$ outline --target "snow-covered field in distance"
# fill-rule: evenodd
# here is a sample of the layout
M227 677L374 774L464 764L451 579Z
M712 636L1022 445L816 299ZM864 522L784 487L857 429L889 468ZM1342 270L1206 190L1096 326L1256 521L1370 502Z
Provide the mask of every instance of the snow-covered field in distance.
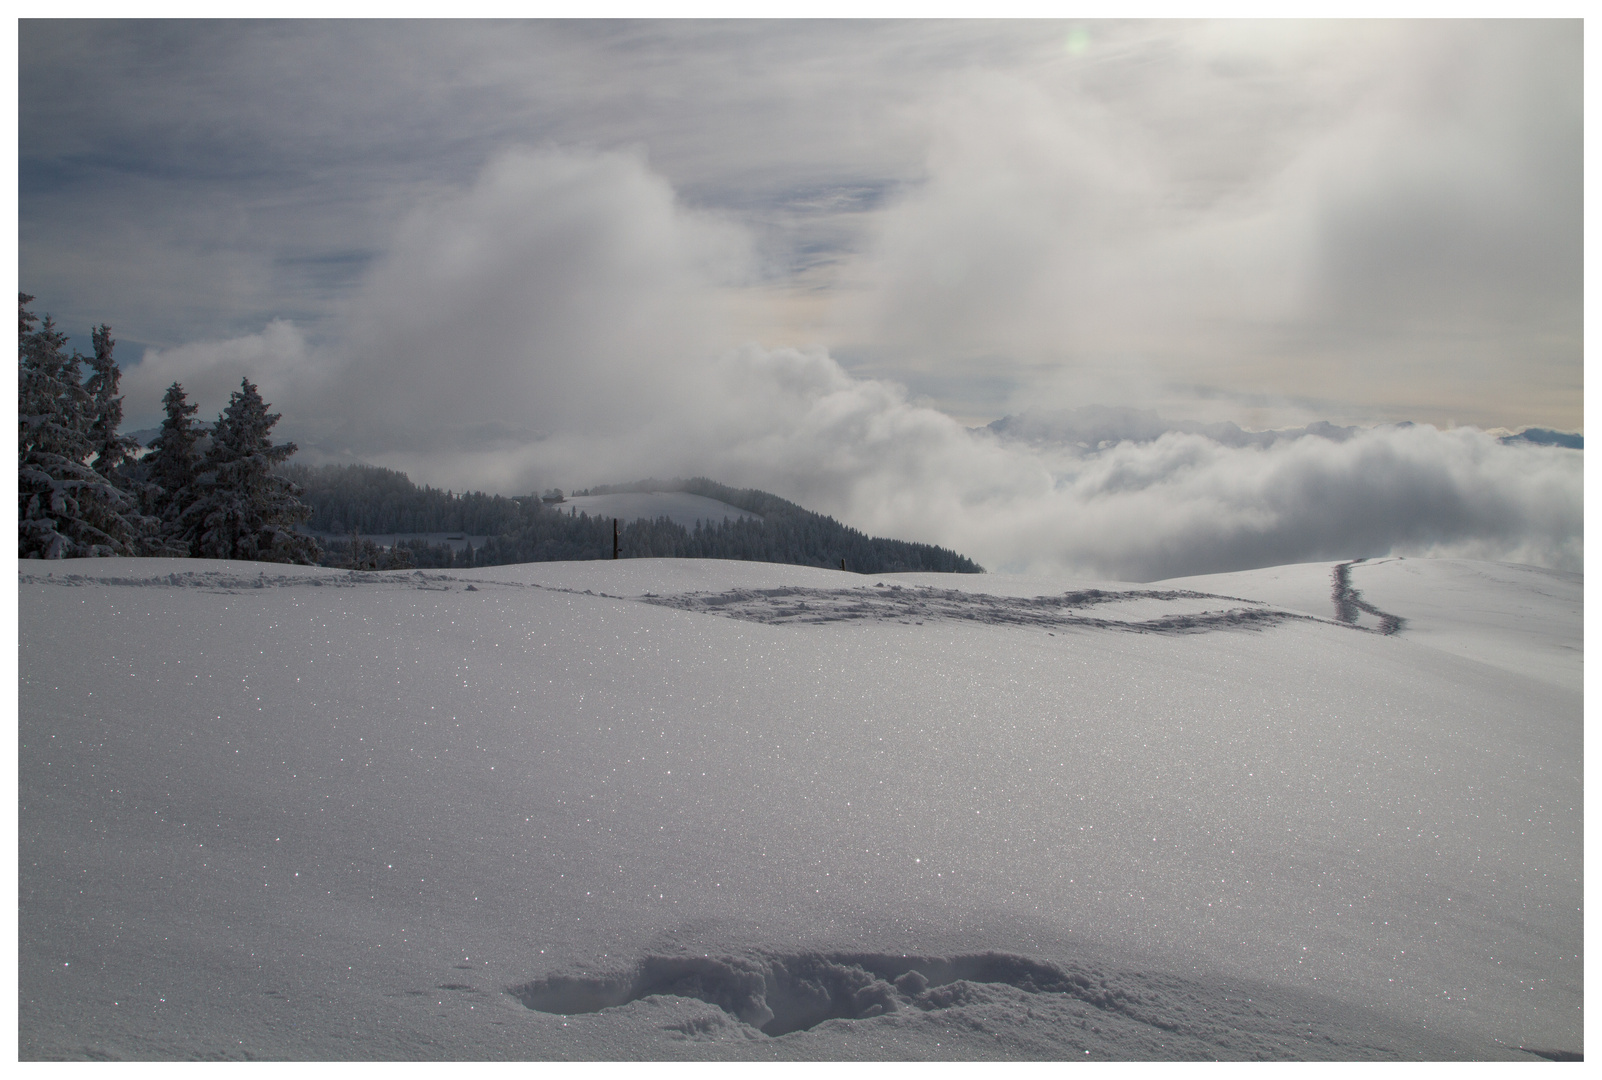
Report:
M814 568L703 560L631 560L377 574L196 560L85 560L19 569L19 1052L23 1058L869 1058L1512 1057L1582 1051L1580 581L1573 576L1458 560L1355 563L1345 573L1366 604L1404 620L1389 636L1334 620L1330 563L1142 585L929 574L864 576Z
M686 529L693 529L698 521L711 525L720 524L726 520L749 518L760 520L761 516L709 497L683 492L627 492L599 495L569 496L561 503L553 504L553 508L566 513L578 512L601 518L617 518L626 523L639 519L655 520L664 516Z

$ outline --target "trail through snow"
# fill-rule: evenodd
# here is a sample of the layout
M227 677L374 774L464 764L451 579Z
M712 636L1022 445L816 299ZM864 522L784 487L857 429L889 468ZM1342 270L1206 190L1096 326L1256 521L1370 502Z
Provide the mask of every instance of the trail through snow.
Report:
M861 620L921 625L926 621L969 621L987 625L1128 630L1138 632L1174 633L1274 625L1287 619L1306 619L1310 616L1273 609L1251 601L1183 590L1122 590L1084 589L1038 597L1008 597L951 589L878 584L872 588L826 589L791 587L641 597L648 602L689 611L711 613L760 623L826 623Z
M1351 583L1351 569L1367 560L1360 559L1337 564L1332 571L1333 584L1332 599L1335 606L1337 619L1351 625L1358 625L1362 617L1366 615L1378 621L1377 632L1388 635L1398 633L1403 628L1403 620L1398 616L1382 611L1364 599L1361 592Z

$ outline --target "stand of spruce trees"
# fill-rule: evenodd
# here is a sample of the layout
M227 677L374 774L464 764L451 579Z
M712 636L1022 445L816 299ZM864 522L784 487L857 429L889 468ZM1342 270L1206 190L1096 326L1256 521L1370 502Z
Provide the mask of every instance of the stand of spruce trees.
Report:
M149 453L136 459L137 442L116 432L122 421L120 378L109 326L94 329L92 358L66 351L66 337L47 315L42 321L26 308L34 297L19 293L19 557L46 559L119 555L223 558L311 564L322 555L316 539L295 529L311 512L297 500L297 488L277 470L296 449L293 443L275 445L269 436L277 420L247 378L209 432L198 429L181 385L174 383L164 398L166 417Z

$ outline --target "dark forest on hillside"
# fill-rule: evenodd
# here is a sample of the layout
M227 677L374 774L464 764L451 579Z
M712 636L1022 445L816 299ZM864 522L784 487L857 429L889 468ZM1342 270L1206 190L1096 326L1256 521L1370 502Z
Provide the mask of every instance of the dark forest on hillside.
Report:
M402 472L362 465L308 467L296 465L281 470L300 490L300 499L313 510L307 528L336 537L357 534L453 533L488 537L482 547L453 551L449 545L402 539L398 558L370 550L370 559L377 566L467 567L538 561L607 559L613 556L613 520L543 505L536 495L513 497L447 491L413 484ZM619 549L622 558L665 557L737 559L839 568L864 573L919 571L978 573L983 568L959 554L936 546L872 537L768 493L752 489L739 490L702 478L596 487L584 494L681 491L716 499L760 516L686 528L666 518L620 522ZM350 565L351 542L331 539L326 545L325 565Z

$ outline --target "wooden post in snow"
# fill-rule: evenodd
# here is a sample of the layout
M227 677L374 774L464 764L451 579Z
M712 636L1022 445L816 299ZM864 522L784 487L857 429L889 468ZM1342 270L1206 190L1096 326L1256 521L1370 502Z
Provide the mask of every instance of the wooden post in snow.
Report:
M619 526L618 519L614 517L613 558L615 560L619 559L620 555Z

